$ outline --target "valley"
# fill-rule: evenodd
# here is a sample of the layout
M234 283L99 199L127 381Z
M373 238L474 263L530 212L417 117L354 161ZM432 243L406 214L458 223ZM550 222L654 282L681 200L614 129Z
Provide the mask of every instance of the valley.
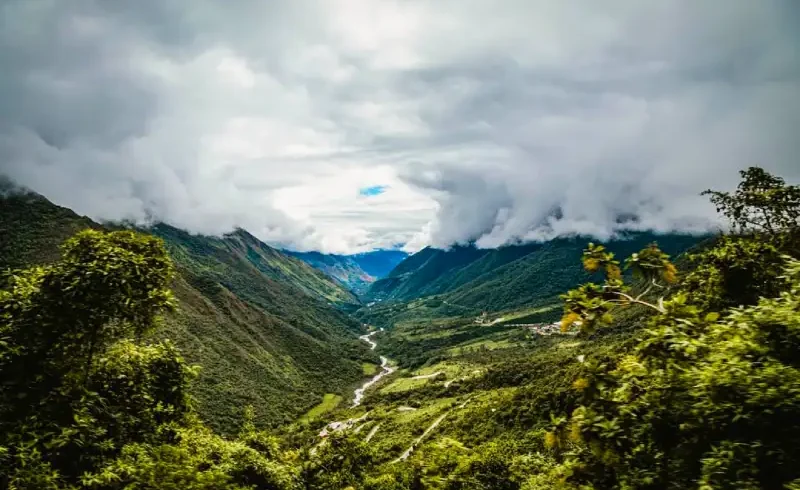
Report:
M526 388L546 377L560 384L565 391L569 389L578 366L577 356L588 349L613 348L614 340L604 339L595 343L575 339L574 332L563 332L551 321L558 316L553 308L543 308L533 313L528 309L508 314L508 318L465 317L391 329L377 328L360 338L381 354L384 365L395 363L395 357L402 360L396 368L386 369L356 390L356 403L348 406L346 400L307 427L302 424L291 429L294 438L304 433L309 445L319 444L334 433L351 434L369 444L383 464L391 466L408 459L418 450L423 456L430 450L427 441L436 446L457 443L465 455L470 452L467 447L491 442L498 433L514 434L515 430L509 419L519 416L517 407L510 414L507 409L527 393ZM521 316L540 323L514 324ZM557 364L564 367L552 372ZM515 429L524 431L524 424ZM420 357L408 355L418 352Z
M613 1L249 0L0 0L0 490L800 490L800 51L800 0Z
M368 275L352 257L291 253L287 255L264 244L242 229L221 238L193 235L162 223L143 231L162 238L179 271L173 286L181 306L169 316L157 336L174 340L190 361L204 366L192 388L200 412L213 429L230 434L239 429L242 406L253 406L255 422L273 427L300 446L313 447L321 433L343 431L358 434L378 452L383 463L405 460L431 440L473 445L491 442L493 433L515 433L511 420L527 417L514 402L530 385L547 378L566 392L579 350L612 348L622 337L587 342L553 328L561 313L555 293L586 276L574 263L580 243L569 239L555 244L509 247L495 251L460 248L447 253L427 249L408 257L400 253L362 255L364 268L387 276L347 289L341 273L345 263L361 277ZM59 239L84 226L112 229L118 226L91 222L32 193L6 196L3 221L13 241L3 243L12 251L4 256L4 266L51 261ZM545 261L545 280L524 278L525 289L519 289L518 271ZM662 236L669 250L681 251L698 240L695 236ZM630 250L656 237L645 234L613 245ZM492 291L494 299L468 292ZM549 268L560 270L555 281ZM515 406L510 414L503 404ZM514 302L501 300L513 294Z
M796 326L798 274L796 230L762 238L633 232L600 245L575 237L489 250L464 245L446 251L427 248L400 261L386 276L349 290L335 268L282 252L240 229L223 236L195 235L166 224L97 223L25 190L4 192L0 217L3 282L4 319L11 319L0 333L25 339L37 349L74 349L43 356L17 347L0 352L0 367L10 365L14 390L0 389L6 420L60 420L58 412L70 413L76 425L91 419L92 431L79 426L60 436L43 425L41 438L50 448L69 440L49 458L66 468L88 439L99 455L119 438L129 438L107 463L82 463L108 473L72 473L71 479L109 478L109 490L120 480L138 481L130 467L181 479L181 467L200 482L210 470L219 481L198 489L210 490L234 478L243 484L222 489L346 489L383 490L504 488L514 490L545 490L572 479L569 488L625 475L630 465L642 464L645 472L655 463L638 461L641 445L626 447L623 442L639 436L652 443L661 426L680 416L680 427L669 430L713 460L714 446L704 427L690 426L698 409L720 424L739 423L731 414L742 408L738 400L717 402L734 382L744 394L756 382L754 408L743 423L770 426L772 417L759 400L763 397L793 420L797 410L779 404L796 389L793 353L782 348ZM29 419L26 397L13 397L18 387L25 393L28 369L41 369L31 389L45 415ZM795 433L786 427L786 436L772 432L790 461ZM696 481L695 457L680 460L683 481ZM65 316L78 325L97 325L88 347ZM758 478L787 480L792 467L780 465L780 472L762 472ZM763 362L780 375L780 381L750 359L772 348ZM730 254L737 261L733 280L720 278ZM737 280L747 268L755 268L761 282ZM156 303L161 315L126 309ZM56 362L72 370L67 377L48 372ZM125 316L93 321L95 309ZM103 335L111 338L98 358L94 352ZM625 464L603 458L616 451L628 459ZM39 395L46 383L69 387ZM681 405L667 404L676 391L682 395ZM773 325L788 325L785 335Z

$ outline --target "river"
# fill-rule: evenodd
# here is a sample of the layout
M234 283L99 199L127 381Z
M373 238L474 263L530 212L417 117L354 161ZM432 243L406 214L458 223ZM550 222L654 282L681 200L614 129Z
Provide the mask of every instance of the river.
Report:
M388 366L388 358L381 356L381 365L382 371L368 381L360 388L355 390L355 396L352 408L360 405L366 390L385 376L394 372L396 368ZM406 460L410 456L414 450L453 410L449 410L437 418L407 449L404 453L391 463L395 463ZM351 427L356 423L365 419L368 414L364 414L360 419L351 419L346 422L337 422L329 425L329 427L345 429ZM373 332L359 337L362 341L367 342L373 351L377 346L377 343L372 338L378 331ZM366 439L366 443L374 436L380 425L379 423L371 430ZM428 375L417 376L411 379L425 379L434 377L442 372L438 372ZM468 399L456 408L462 409L468 404Z
M361 404L366 390L385 376L390 374L397 369L388 365L388 360L385 356L380 356L381 364L381 372L380 372L372 378L367 381L359 388L354 391L354 400L351 407L355 407ZM378 331L376 330L369 334L363 335L358 338L370 345L371 350L373 350L377 347L377 343L372 338ZM383 327L379 330L382 331Z
M351 407L356 407L361 404L366 390L385 376L390 374L397 369L388 365L388 359L381 355L381 372L366 382L359 388L355 390L353 403ZM415 449L452 411L452 409L439 416L399 457L391 462L396 463L407 459ZM354 427L357 423L362 422L368 417L369 413L366 413L360 417L341 422L333 422L327 425L318 435L324 439L333 431L337 431L346 430ZM372 337L380 331L374 331L369 334L363 335L358 338L370 345L371 351L377 347L377 342ZM366 437L365 442L369 442L378 430L381 424L377 423L372 429ZM424 379L434 377L441 372L437 372L430 375L417 376L416 379ZM326 442L323 440L311 450L312 454L316 453L317 448ZM461 409L467 405L469 399L456 408ZM359 427L356 432L361 429Z
M388 365L388 359L381 355L381 372L376 375L367 381L359 388L354 391L354 399L351 408L356 407L360 405L367 389L376 383L385 376L393 372L397 369ZM344 430L352 428L355 424L364 420L369 415L365 413L363 416L357 419L349 419L346 421L338 421L329 423L318 435L323 438L328 436L331 432ZM372 351L377 347L377 343L371 338L380 331L377 330L369 334L360 336L359 339L369 344ZM372 431L368 437L371 438L375 431ZM316 446L312 451L316 452Z

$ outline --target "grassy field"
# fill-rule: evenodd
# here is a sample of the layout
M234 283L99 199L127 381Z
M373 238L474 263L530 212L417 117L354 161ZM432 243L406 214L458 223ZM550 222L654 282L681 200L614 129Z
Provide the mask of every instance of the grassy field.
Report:
M331 393L328 393L323 396L322 402L315 406L299 419L302 422L309 422L318 419L323 415L335 409L343 399L342 396Z
M507 339L486 339L464 344L462 344L456 347L451 348L447 351L449 355L455 356L461 353L462 349L465 351L481 349L486 349L491 350L502 349L516 346L517 344Z
M402 369L394 376L390 378L385 385L380 388L380 393L387 394L405 392L418 389L428 385L445 387L456 381L464 381L481 373L481 365L462 361L445 361L436 363L411 372ZM430 376L425 378L413 379L419 376Z
M418 388L428 383L431 379L413 379L409 377L401 377L396 379L389 385L381 389L381 393L387 393L407 391Z
M378 371L378 367L377 365L372 363L371 363L366 362L362 363L362 370L364 375L367 376L374 376Z
M430 375L439 372L444 373L448 379L457 377L467 370L469 367L469 363L445 361L419 369L412 374L415 376L421 376Z

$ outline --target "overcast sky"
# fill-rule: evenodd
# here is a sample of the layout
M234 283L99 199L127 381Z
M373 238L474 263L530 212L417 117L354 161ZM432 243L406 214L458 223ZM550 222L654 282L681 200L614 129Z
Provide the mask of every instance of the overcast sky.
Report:
M285 0L1 0L0 5L0 172L65 206L97 219L158 219L200 233L218 234L242 226L267 242L297 249L344 253L401 244L412 250L428 244L441 247L475 240L484 248L578 232L605 238L619 229L700 230L715 226L713 209L697 193L708 187L724 189L736 185L738 169L758 164L796 183L800 178L800 2L793 0L547 1L525 0Z

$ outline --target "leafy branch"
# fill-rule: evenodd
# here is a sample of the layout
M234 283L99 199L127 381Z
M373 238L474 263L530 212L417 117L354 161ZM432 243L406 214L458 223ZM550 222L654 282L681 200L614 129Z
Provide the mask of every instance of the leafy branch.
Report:
M652 244L625 260L624 270L632 273L632 277L648 285L643 290L634 296L631 286L625 283L623 276L623 269L613 253L606 251L604 246L590 243L583 253L582 260L584 268L591 273L602 272L605 277L604 284L586 283L562 295L565 313L560 326L565 331L577 324L582 332L590 332L599 326L610 324L613 320L611 309L616 306L628 306L635 303L660 313L665 312L663 295L652 301L645 300L654 289L663 290L677 281L677 270L669 260L669 256L658 248L656 244Z

